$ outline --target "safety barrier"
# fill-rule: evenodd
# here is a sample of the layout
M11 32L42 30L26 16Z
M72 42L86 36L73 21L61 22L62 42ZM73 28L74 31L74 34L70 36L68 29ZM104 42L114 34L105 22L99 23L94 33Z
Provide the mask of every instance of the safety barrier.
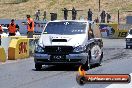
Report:
M11 39L16 39L27 38L27 36L10 36Z
M131 26L131 25L124 24L110 23L102 23L98 24L98 25L103 38L125 38L127 35L127 33L129 29Z
M34 35L33 38L28 38L29 40L29 56L33 56L35 47L35 45L37 42L40 36L41 35ZM12 36L11 39L21 39L25 38L26 40L27 36Z
M29 56L29 39L25 38L20 38L22 39L12 39L9 46L8 51L8 60L12 60L21 59L28 58Z
M7 56L8 54L8 50L9 44L11 40L11 38L9 37L3 37L1 40L1 45L4 49L6 53Z
M11 36L11 39L17 39L26 38L28 37L26 36ZM37 39L41 36L39 35L34 35L33 38L27 38L29 39Z
M120 30L130 30L128 29L132 28L132 25L130 24L119 24L118 27Z
M6 54L4 48L0 46L0 62L6 62L6 57L7 59Z
M27 38L27 36L20 36L2 37L1 39L2 43L1 41L0 52L0 62L4 62L7 60L5 59L11 60L22 59L27 58L33 55L34 53L35 45L37 42L40 36L41 35L34 35L34 38Z
M102 23L98 24L99 26L99 28L103 38L109 38L116 32L114 31L118 29L118 24L112 23Z
M128 32L128 30L115 30L115 32L113 36L112 34L112 38L125 38L127 36Z

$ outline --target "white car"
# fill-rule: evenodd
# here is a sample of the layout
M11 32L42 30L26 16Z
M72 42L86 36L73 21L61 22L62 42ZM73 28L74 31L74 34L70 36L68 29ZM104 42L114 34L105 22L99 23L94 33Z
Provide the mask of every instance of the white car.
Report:
M128 34L126 38L126 49L130 47L131 49L132 47L132 27L128 32Z
M71 20L63 21L59 21L55 20L57 21L51 21L47 23L39 39L38 43L35 48L34 58L36 71L37 70L41 70L43 64L44 65L83 65L84 69L86 68L86 69L90 67L90 65L97 64L95 65L100 65L103 57L103 43L101 37L100 30L94 27L95 26L97 26L93 23L91 23L87 21L80 21L74 20L76 21Z
M2 27L3 31L3 33L1 35L0 33L1 37L8 37L9 34L8 29L7 27ZM16 33L16 36L21 36L20 32L18 30Z

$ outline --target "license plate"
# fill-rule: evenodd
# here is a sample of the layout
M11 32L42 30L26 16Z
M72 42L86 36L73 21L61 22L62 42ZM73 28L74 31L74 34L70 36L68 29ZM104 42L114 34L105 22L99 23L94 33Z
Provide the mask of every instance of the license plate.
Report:
M55 55L54 57L53 55L53 59L62 59L62 56Z

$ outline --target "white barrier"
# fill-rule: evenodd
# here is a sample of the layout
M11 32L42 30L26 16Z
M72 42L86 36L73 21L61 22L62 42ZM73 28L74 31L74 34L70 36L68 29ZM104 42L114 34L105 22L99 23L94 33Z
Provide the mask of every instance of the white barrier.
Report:
M8 47L11 40L11 38L9 37L5 37L1 39L1 45L5 50L5 52L8 56Z

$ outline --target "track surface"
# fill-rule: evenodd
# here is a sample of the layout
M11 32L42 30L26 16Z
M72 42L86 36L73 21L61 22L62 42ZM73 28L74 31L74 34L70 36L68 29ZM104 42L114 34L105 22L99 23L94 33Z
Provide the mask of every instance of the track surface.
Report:
M69 67L49 66L51 67L43 66L43 67L42 71L35 71L33 58L32 57L24 60L11 61L7 61L5 64L1 64L0 62L0 88L104 88L109 86L112 84L87 84L83 86L78 85L76 81L76 75L78 72L78 67ZM132 50L130 49L125 49L125 40L123 39L103 39L104 43L104 56L103 60L102 65L98 67L94 67L87 71L87 73L96 74L113 74L111 73L119 74L128 74L132 73Z

